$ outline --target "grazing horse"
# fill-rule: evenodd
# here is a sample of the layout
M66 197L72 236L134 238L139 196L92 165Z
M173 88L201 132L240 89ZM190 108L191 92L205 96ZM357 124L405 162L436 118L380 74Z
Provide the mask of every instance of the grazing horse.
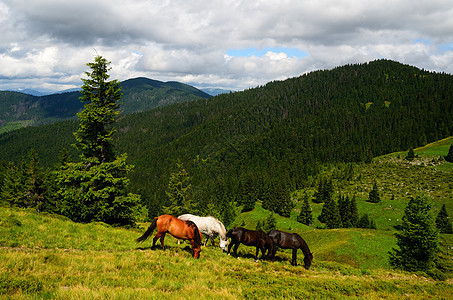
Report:
M313 253L311 253L307 244L297 233L289 233L277 230L272 230L268 232L268 236L273 240L275 246L271 255L270 254L271 258L275 258L275 254L276 252L277 246L284 249L292 249L292 259L291 263L293 266L297 266L297 250L301 249L304 255L304 266L307 271L310 267L313 259Z
M218 234L220 241L220 248L225 251L227 250L228 240L226 236L226 230L223 224L219 220L212 216L202 217L190 214L183 214L178 217L179 219L187 221L191 221L195 223L199 229L201 233L206 235L209 237L205 239L204 245L205 247L210 238L212 245L216 245L214 244L213 235Z
M232 239L228 247L228 253L229 255L232 246L234 245L233 251L236 257L237 255L237 250L240 244L241 243L248 246L256 246L256 253L255 258L257 261L260 248L262 253L262 259L265 255L265 251L268 250L268 252L273 253L273 242L268 235L261 230L251 230L245 229L241 227L236 227L236 228L229 230L226 236Z
M164 243L164 239L167 232L176 238L185 240L189 240L191 243L194 258L199 258L200 253L201 249L201 233L195 223L191 221L184 221L170 215L162 215L155 218L149 227L143 235L136 240L137 242L141 242L147 239L153 232L157 227L157 233L153 240L152 250L153 248L154 250L156 242L159 237L163 249L165 249Z

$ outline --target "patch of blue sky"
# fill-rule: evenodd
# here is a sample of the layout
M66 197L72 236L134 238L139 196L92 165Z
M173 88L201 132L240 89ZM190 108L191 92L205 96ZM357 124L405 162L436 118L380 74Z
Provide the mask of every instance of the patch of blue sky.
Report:
M421 43L427 45L434 45L438 48L441 53L443 53L449 51L453 51L453 42L451 43L446 43L438 45L435 45L434 43L434 41L429 39L416 39L415 38L414 43Z
M309 54L296 48L276 47L278 48L270 47L259 49L254 48L236 49L229 49L226 53L226 55L234 57L249 57L253 56L262 57L268 52L281 53L285 53L289 57L303 58L308 56Z
M453 43L447 43L445 44L441 44L439 48L440 48L442 52L453 51Z
M424 44L429 45L433 43L433 41L428 39L424 39L420 38L421 39L416 39L415 38L414 43L420 43Z

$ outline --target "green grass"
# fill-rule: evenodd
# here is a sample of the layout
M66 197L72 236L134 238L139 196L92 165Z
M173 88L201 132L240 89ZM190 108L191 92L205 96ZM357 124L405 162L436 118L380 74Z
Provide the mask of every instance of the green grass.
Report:
M441 235L441 257L443 274L408 273L390 269L387 252L396 246L394 226L400 223L409 196L428 195L436 211L444 202L451 217L453 213L451 164L438 159L453 142L451 138L415 150L417 161L409 162L404 160L404 152L391 154L374 159L372 163L354 165L354 177L350 181L341 180L339 176L333 176L337 193L356 197L360 215L366 211L377 224L378 230L362 229L341 229L329 230L315 228L321 225L316 219L322 208L322 204L312 204L315 226L305 226L295 221L303 193L313 194L315 186L291 195L297 204L289 219L276 216L277 228L301 234L314 254L314 260L310 270L290 265L291 254L290 250L278 250L276 261L254 261L255 248L240 245L238 258L226 255L217 247L202 247L200 260L193 259L188 243L179 245L169 235L165 241L167 249L150 250L151 239L137 245L134 240L143 233L150 223L142 224L136 229L115 228L102 223L79 224L57 215L39 214L32 210L0 207L0 299L37 299L46 298L69 299L242 299L345 299L448 299L453 293L453 261L453 235ZM270 214L257 203L254 210L239 215L230 227L239 226L254 229L258 221L263 222ZM365 201L375 179L380 189L382 201L376 205ZM326 172L333 174L342 172L327 167ZM299 251L297 260L302 263L303 255ZM444 279L437 282L433 278Z
M422 274L410 274L389 269L386 260L386 252L395 242L391 234L384 231L353 229L321 230L303 226L293 227L302 234L315 256L311 270L306 271L302 266L292 267L289 262L291 254L287 251L278 251L276 262L264 261L255 262L253 258L255 248L240 245L238 259L227 255L218 247L203 247L200 260L193 259L188 244L177 245L172 237L167 237L165 241L167 249L163 250L159 247L154 251L150 249L151 240L136 245L135 239L143 233L148 223L137 229L124 229L114 228L101 223L89 224L78 224L57 216L40 214L33 211L11 208L0 208L0 298L34 299L40 298L87 299L150 299L154 298L217 299L290 299L305 298L310 299L377 298L396 299L423 299L428 296L439 299L448 297L453 291L451 280L437 282ZM258 206L249 216L267 216L267 212Z
M18 129L25 127L30 126L34 124L34 121L32 120L24 120L26 121L22 121L10 122L3 126L0 126L0 134L4 133Z

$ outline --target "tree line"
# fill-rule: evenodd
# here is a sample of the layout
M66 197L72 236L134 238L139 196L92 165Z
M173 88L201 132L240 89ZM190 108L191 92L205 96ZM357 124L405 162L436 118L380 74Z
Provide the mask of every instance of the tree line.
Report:
M451 99L453 95L452 75L429 72L387 60L379 60L367 64L343 66L329 71L318 71L283 81L271 82L261 87L192 102L172 105L148 111L120 117L116 123L117 132L111 139L118 153L127 153L128 161L136 168L127 171L129 180L127 189L141 198L141 202L148 210L149 217L157 216L171 205L167 192L170 175L177 171L177 162L181 162L190 177L194 202L199 204L200 210L228 219L238 205L244 210L252 209L255 201L261 200L264 206L283 216L288 215L294 206L289 196L290 191L307 187L320 173L320 166L325 163L370 161L372 157L399 150L406 150L453 134ZM52 168L58 164L58 153L65 146L72 163L81 162L80 154L70 146L78 123L65 122L36 128L28 128L0 135L1 160L15 162L16 166L34 148L46 168Z

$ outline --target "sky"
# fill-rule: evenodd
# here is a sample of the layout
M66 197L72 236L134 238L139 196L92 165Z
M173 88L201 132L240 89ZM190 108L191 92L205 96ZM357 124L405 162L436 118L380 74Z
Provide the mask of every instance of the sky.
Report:
M0 0L0 90L29 88L42 91L59 91L82 86L81 80L88 69L87 65L99 54L111 62L110 79L124 80L141 76L162 81L179 81L200 88L221 88L229 90L242 90L266 84L267 82L299 76L311 71L328 69L347 64L363 63L384 58L432 71L453 74L453 6L451 0L274 0L205 0Z

